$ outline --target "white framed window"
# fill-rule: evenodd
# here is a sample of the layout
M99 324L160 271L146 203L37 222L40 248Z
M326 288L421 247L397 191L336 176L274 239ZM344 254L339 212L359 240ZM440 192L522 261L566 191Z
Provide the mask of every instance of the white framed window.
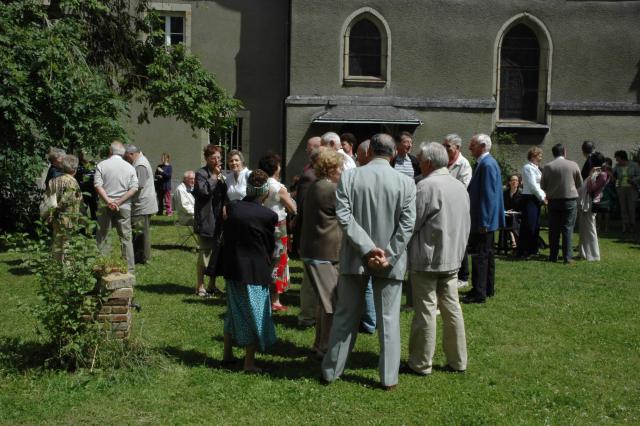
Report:
M250 155L250 140L249 136L250 128L250 112L246 110L242 110L237 112L236 120L232 128L218 132L210 130L208 143L223 146L223 161L226 168L227 156L228 151L234 149L242 152L247 165L249 163Z
M158 43L166 46L170 46L180 44L184 44L187 49L190 47L191 39L191 4L165 3L152 2L149 6L158 13L160 20L160 30L162 37L158 39Z

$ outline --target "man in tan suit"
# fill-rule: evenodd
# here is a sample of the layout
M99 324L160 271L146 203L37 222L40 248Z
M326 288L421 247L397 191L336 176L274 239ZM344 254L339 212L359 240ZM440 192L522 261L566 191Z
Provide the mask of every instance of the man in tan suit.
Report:
M549 261L554 262L558 260L560 235L562 234L563 263L572 263L572 245L571 240L576 220L577 210L578 189L582 184L582 180L580 168L576 163L565 158L566 150L562 144L555 144L552 149L554 160L546 164L542 170L541 187L547 195L549 212L549 240L550 252Z
M464 185L451 175L447 169L448 155L444 147L436 142L420 146L420 166L424 179L417 184L415 230L408 249L411 279L413 289L414 309L409 345L408 372L428 376L432 371L432 361L436 344L436 310L440 308L443 321L443 345L449 370L461 372L467 368L467 352L464 321L458 295L458 270L465 253L471 226L469 196Z

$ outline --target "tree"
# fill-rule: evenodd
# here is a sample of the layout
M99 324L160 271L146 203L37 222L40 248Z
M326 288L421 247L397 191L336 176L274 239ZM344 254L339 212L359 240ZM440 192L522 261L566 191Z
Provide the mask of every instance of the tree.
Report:
M189 123L194 128L220 129L230 127L240 102L228 96L218 85L213 75L204 69L197 58L186 51L182 45L167 47L154 43L158 19L145 0L134 2L123 0L52 0L48 7L40 0L5 0L0 6L0 172L0 225L4 230L28 227L40 197L34 183L45 167L44 156L51 145L71 151L82 149L94 154L101 152L114 137L126 138L122 123L131 102L138 102L145 108L137 120L145 121L149 115L167 117L171 116Z

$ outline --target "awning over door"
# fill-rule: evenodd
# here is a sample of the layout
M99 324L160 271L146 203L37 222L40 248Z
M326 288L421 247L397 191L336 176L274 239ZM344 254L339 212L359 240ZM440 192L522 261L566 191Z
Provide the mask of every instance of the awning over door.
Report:
M366 124L374 123L381 124L394 124L413 125L418 126L423 124L418 117L408 111L391 106L344 105L339 105L315 115L312 120L312 123Z

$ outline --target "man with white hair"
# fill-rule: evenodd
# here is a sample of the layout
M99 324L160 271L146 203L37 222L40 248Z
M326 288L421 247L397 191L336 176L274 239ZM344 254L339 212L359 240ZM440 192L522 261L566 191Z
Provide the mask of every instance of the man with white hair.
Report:
M444 140L442 144L446 150L448 157L448 168L450 175L468 187L472 177L472 169L468 160L462 155L461 150L462 140L459 135L453 133L445 136ZM468 286L469 272L469 264L466 250L458 273L458 288L462 288Z
M356 168L355 162L351 156L344 152L342 148L340 137L337 133L333 132L328 132L323 134L321 138L321 145L329 147L335 150L344 157L343 170L347 170L349 169Z
M44 183L46 189L50 180L63 175L62 168L62 160L65 155L65 151L63 149L54 147L50 147L48 153L47 158L50 164L50 166L47 171Z
M457 291L457 272L465 252L470 229L469 198L465 186L449 174L447 167L449 160L445 148L437 142L422 143L420 150L420 167L424 178L417 184L416 205L416 222L413 236L408 247L410 271L414 302L414 314L411 327L409 346L408 372L428 376L432 371L432 363L436 342L436 314L439 306L443 320L443 345L448 368L454 371L465 371L467 366L467 355L464 322Z
M366 154L369 148L370 143L370 139L366 139L358 145L357 150L357 166L363 166L367 164L369 160Z
M135 262L144 264L150 259L151 253L150 228L150 216L158 212L158 203L155 188L153 170L148 160L144 155L139 148L131 144L126 147L125 159L135 167L138 180L138 190L132 200L132 218L134 254Z
M485 303L486 297L492 297L495 292L494 232L505 225L504 207L503 203L501 171L497 161L490 155L491 143L490 137L485 134L476 134L471 139L469 148L473 156L477 161L475 170L468 188L470 199L471 225L470 244L472 248L472 290L466 294L463 303Z
M336 215L343 234L340 256L340 272L337 299L328 350L322 362L322 377L325 382L334 382L343 373L348 356L355 342L365 296L365 289L370 278L372 282L379 334L380 356L378 365L382 388L389 391L397 386L400 361L400 311L402 282L406 269L406 247L412 234L415 218L415 185L412 179L393 170L388 163L395 151L394 139L386 134L377 134L372 137L368 153L371 159L367 166L344 171L338 184L336 196Z
M100 201L97 217L98 226L97 237L97 243L103 255L107 255L110 250L109 241L109 231L114 224L120 239L122 255L126 260L128 265L128 271L132 274L135 270L135 264L131 226L131 199L136 193L138 189L138 181L136 172L132 165L124 160L125 148L120 140L114 140L110 146L110 157L97 165L94 180L94 185Z
M178 222L182 225L189 226L193 226L194 220L194 211L195 201L192 193L195 182L195 172L191 170L184 172L183 181L179 184L174 193L174 198L173 202L178 214Z

